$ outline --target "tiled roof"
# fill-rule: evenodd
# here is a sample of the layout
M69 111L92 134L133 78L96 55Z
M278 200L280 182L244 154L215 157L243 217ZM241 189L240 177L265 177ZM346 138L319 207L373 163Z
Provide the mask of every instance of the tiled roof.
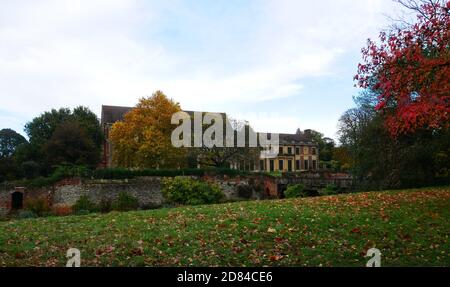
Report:
M123 119L124 115L129 112L132 108L133 107L113 106L102 105L101 119L101 123L104 124L112 124Z
M279 138L280 144L287 144L285 145L292 144L300 144L305 145L303 144L310 145L316 145L311 136L306 133L302 132L294 134L279 134Z
M125 114L129 112L129 111L133 109L133 107L116 106L102 105L101 119L101 123L103 124L107 123L108 124L112 124L118 121L124 120L123 119ZM189 114L191 116L193 116L195 111L183 111ZM226 113L220 113L224 118L226 117ZM207 112L201 112L204 114Z

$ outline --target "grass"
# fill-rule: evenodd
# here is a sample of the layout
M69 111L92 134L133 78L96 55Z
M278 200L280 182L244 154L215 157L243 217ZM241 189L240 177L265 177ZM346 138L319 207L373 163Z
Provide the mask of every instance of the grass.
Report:
M81 266L365 266L368 259L364 257L367 249L374 247L381 249L381 266L450 266L449 234L450 230L450 187L378 192L299 199L252 202L244 202L216 205L145 211L31 219L0 222L0 266L65 266L66 261L65 254L69 248L81 249Z

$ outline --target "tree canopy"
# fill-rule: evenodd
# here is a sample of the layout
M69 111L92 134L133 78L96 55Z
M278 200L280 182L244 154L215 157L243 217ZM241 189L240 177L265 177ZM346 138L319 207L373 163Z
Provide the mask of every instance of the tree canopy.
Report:
M14 156L15 164L21 172L19 174L28 178L40 175L47 175L51 173L56 165L73 164L86 164L94 168L99 161L103 136L100 123L95 113L86 107L79 106L72 110L67 108L54 109L43 113L29 122L25 126L25 131L29 137L29 143L21 144L16 150Z
M4 158L11 157L14 153L17 148L22 144L27 143L27 141L24 137L13 130L11 129L3 129L1 130L0 131L0 158Z
M185 165L185 150L173 147L171 141L171 135L173 127L171 123L171 119L173 114L181 110L179 104L170 99L162 91L156 91L151 97L145 98L141 98L135 108L125 115L123 121L116 122L111 129L110 136L114 148L113 159L116 164L123 167L144 168L175 168Z
M417 22L396 26L387 32L380 32L379 43L369 39L367 47L362 50L363 62L358 67L358 73L355 77L359 86L365 89L370 88L379 93L376 109L384 114L387 128L392 136L411 133L423 128L432 130L449 128L450 122L450 1L442 0L423 0L418 2L412 0L399 2L417 13Z
M43 147L43 151L46 163L50 166L59 165L65 165L69 164L74 165L83 165L95 168L100 158L100 151L86 130L87 129L82 128L80 123L75 121L65 121L57 126L50 139Z
M64 122L69 121L74 121L79 123L80 127L82 127L97 146L100 146L102 142L102 133L99 121L95 113L94 113L87 107L80 106L73 109L73 111L67 108L61 108L58 110L54 109L43 113L25 125L25 130L30 139L30 143L42 145L52 137L53 133L57 127Z

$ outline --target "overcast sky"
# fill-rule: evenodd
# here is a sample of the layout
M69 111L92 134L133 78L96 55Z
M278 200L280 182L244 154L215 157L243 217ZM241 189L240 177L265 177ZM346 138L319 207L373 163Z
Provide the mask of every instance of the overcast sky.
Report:
M297 129L315 129L330 137L335 137L338 117L353 105L351 97L358 93L353 81L361 49L369 37L376 37L381 29L388 25L387 15L399 8L389 0L351 0L233 1L229 0L215 1L62 0L49 1L45 0L0 0L0 128L12 128L23 134L23 124L50 108L87 106L100 116L101 104L134 106L140 97L147 96L159 89L181 104L182 109L225 112L237 118L249 120L256 130L263 132L293 132Z

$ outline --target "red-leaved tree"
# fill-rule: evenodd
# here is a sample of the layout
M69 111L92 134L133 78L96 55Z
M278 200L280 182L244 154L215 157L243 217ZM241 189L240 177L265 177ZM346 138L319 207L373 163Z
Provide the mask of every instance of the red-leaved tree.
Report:
M416 0L409 0L409 2L398 1L417 12L417 21L412 24L403 25L388 32L380 32L380 42L376 43L369 39L367 48L362 49L363 63L358 65L358 73L355 77L359 87L373 89L380 94L376 109L386 115L386 124L391 134L395 137L402 134L411 133L419 129L447 129L450 125L450 0L435 0L421 1L419 5ZM407 4L418 4L412 7Z

